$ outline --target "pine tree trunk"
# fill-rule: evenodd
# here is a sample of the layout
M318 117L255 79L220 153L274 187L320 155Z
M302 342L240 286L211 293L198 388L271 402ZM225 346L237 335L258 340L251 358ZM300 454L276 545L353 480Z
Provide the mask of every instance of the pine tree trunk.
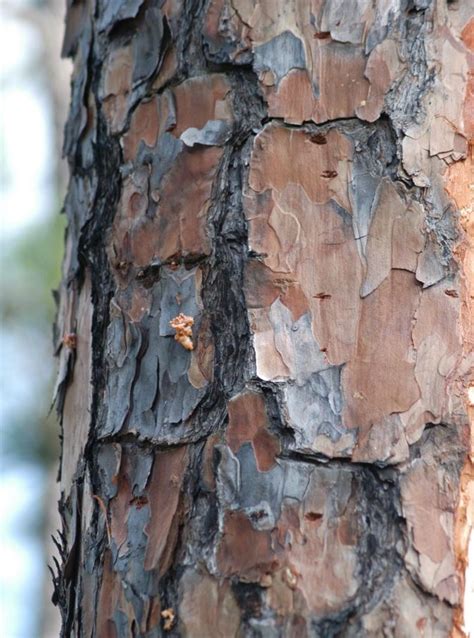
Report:
M439 0L133 0L69 1L63 54L74 57L71 108L64 136L71 177L65 207L68 229L55 339L60 361L56 397L62 425L60 566L54 580L65 636L108 638L172 636L215 637L460 636L470 468L466 390L473 339L469 326L473 282L468 273L473 248L469 241L469 140L473 133L472 98L473 23L468 3Z

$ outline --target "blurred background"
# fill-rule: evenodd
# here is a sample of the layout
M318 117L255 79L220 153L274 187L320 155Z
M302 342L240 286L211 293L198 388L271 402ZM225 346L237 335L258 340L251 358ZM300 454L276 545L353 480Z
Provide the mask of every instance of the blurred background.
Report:
M51 291L59 284L65 216L60 214L66 186L67 168L61 157L62 132L69 100L70 61L60 58L66 0L0 0L0 325L0 635L4 638L56 638L59 634L59 615L50 602L52 592L51 579L46 567L52 553L50 535L58 526L56 511L58 497L56 479L59 446L57 422L54 413L49 414L55 365L52 350L52 325L55 309Z

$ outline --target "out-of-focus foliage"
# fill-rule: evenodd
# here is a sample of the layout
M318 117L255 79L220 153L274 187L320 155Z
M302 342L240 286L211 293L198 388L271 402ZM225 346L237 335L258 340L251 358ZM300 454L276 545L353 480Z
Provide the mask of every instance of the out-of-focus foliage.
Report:
M25 375L24 383L28 384L29 392L20 409L15 410L3 432L2 449L4 459L8 462L9 457L35 461L45 465L56 461L58 453L58 428L54 412L50 412L53 376L51 327L54 319L55 307L52 291L58 284L63 247L64 217L56 214L24 232L7 245L3 244L0 257L0 269L2 273L2 284L0 294L0 319L5 337L4 356L8 358L11 350L16 350L17 366L12 373ZM8 361L3 360L4 374L8 374Z
M0 319L5 327L14 327L20 325L42 330L51 325L55 310L52 290L57 287L63 250L64 220L63 215L53 215L48 219L25 231L20 238L16 239L8 246L3 245L0 257L0 267L3 274L0 296Z

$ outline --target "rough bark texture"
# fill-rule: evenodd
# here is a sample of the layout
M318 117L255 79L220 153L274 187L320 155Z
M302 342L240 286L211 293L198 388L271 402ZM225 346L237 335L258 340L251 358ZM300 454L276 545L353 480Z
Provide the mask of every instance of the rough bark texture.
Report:
M472 302L472 241L468 242L473 94L474 23L468 2L437 0L131 0L77 1L68 6L64 54L74 56L71 109L64 138L71 174L66 209L68 228L56 336L60 364L56 398L62 422L61 509L64 525L55 595L63 613L63 635L80 637L389 636L445 636L460 629L469 476L466 395L473 340L468 321ZM170 322L181 314L182 335L178 341Z

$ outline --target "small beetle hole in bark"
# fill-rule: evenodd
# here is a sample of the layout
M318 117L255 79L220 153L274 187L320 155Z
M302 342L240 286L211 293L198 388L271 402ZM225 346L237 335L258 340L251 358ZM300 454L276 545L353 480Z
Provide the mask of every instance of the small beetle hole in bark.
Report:
M308 521L313 522L315 522L322 519L322 514L315 512L307 512L305 515L305 517Z

